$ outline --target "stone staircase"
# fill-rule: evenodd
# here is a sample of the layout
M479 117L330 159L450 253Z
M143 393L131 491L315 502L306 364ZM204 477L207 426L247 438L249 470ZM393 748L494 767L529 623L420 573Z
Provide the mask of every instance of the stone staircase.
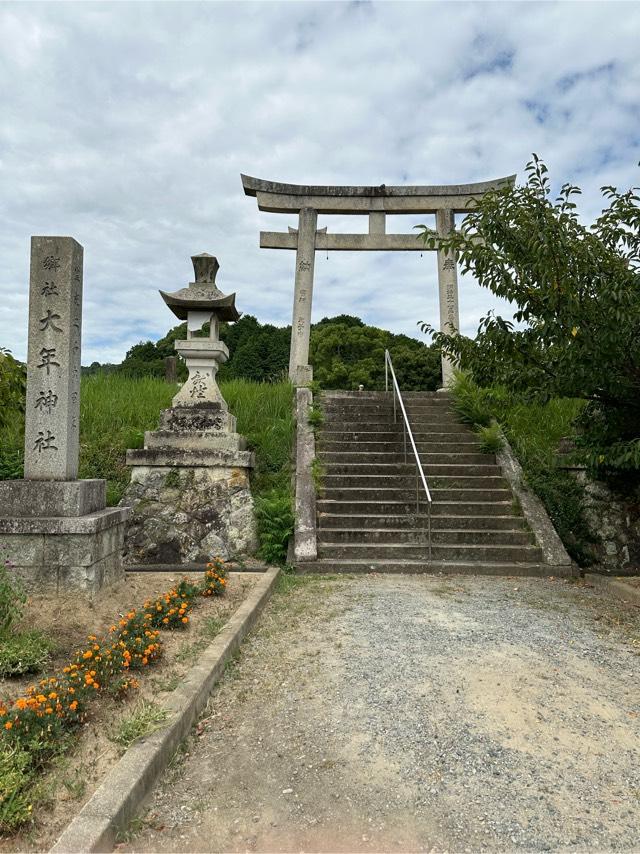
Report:
M407 462L404 457L401 413L394 424L392 395L381 392L323 392L321 402L325 420L318 438L317 455L323 468L322 487L317 503L318 560L305 567L306 571L327 572L438 572L513 575L547 575L553 571L546 565L493 454L481 453L477 435L457 419L447 393L408 392L402 395L433 500L431 517L432 545L430 562L426 542L427 509L422 488L416 513L416 468L410 446L407 442Z

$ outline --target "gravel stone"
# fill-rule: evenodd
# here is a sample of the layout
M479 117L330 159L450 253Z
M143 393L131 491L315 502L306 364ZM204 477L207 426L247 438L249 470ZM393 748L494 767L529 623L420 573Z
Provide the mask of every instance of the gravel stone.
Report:
M275 595L239 658L213 694L199 736L154 794L143 831L125 848L132 851L639 851L640 777L638 664L640 611L584 586L558 580L375 575L355 577L301 579L291 593Z

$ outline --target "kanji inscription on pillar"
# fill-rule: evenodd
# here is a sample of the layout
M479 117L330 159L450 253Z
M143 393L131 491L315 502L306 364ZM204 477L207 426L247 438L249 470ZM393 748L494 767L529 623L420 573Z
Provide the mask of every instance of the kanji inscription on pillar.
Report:
M31 238L31 255L26 409L25 418L25 454L24 477L33 480L73 480L78 474L81 326L83 271L83 247L71 237L35 237Z

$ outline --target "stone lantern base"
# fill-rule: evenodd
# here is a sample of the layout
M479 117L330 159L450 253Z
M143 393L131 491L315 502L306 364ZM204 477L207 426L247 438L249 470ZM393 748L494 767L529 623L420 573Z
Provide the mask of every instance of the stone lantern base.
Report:
M121 503L131 509L131 517L126 531L124 560L127 565L165 565L204 564L216 555L227 558L255 552L257 541L252 499L249 486L249 473L254 464L253 454L246 450L246 440L235 432L235 419L219 402L198 406L176 406L161 413L160 430L145 433L145 449L127 451L127 464L132 467L131 483Z

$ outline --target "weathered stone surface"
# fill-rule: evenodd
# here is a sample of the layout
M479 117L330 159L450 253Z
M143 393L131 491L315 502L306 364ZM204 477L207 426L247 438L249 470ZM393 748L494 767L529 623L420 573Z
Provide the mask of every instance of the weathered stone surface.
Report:
M228 360L228 350L223 342L200 338L195 338L191 340L179 340L175 342L175 347L179 354L185 359L189 372L189 376L180 390L173 398L173 406L198 406L204 403L218 403L226 410L226 404L221 394L216 381L216 376L220 365Z
M87 479L85 480L63 481L18 480L10 481L0 481L0 512L3 517L73 517L92 513L105 507L106 497L106 481L102 479Z
M540 500L529 488L525 483L522 469L513 452L505 436L502 435L504 445L502 450L496 454L496 459L520 504L525 518L535 537L536 542L542 552L545 564L555 567L571 566L571 560L545 509Z
M241 467L250 468L254 466L254 454L249 451L205 450L201 448L181 449L169 447L153 448L127 450L126 455L126 461L127 465L139 467L174 467L187 468L221 466L230 468Z
M196 407L184 406L178 406L161 411L160 418L160 429L175 432L216 431L234 433L236 429L236 418L223 409L219 402L206 405L201 404Z
M196 450L205 448L209 450L234 452L246 450L247 444L246 439L237 433L226 433L218 431L207 431L177 432L168 430L146 431L144 444L146 449L167 449L172 448L180 450Z
M311 561L317 559L316 506L316 494L312 471L312 464L315 458L315 437L308 419L313 397L309 388L297 388L296 393L296 418L297 422L296 443L296 461L294 555L296 561Z
M31 238L31 260L25 430L25 453L24 466L25 478L31 480L72 480L77 476L79 447L80 356L83 267L83 247L71 237L36 237Z
M595 539L600 540L600 545L596 547L599 571L615 575L628 574L637 574L640 570L640 489L636 488L626 492L618 491L604 482L592 480L584 470L574 470L574 475L583 486L583 510L586 521Z
M130 507L132 512L125 543L125 561L128 565L145 564L181 564L195 562L205 563L216 555L228 557L252 553L257 548L257 537L247 468L217 467L133 467L131 483L120 505Z
M5 517L0 517L0 535L7 534L21 534L25 535L36 534L94 534L108 529L127 520L128 508L117 507L119 508L105 508L86 515L75 517Z
M299 213L299 225L297 241L294 301L292 323L289 376L293 383L298 380L298 366L307 366L309 361L309 346L315 258L315 245L317 221L317 211L305 206Z
M93 597L106 585L114 583L123 577L122 555L127 509L114 508L74 520L67 518L0 520L0 532L8 560L12 563L11 572L20 577L29 592L46 592L62 595L71 590ZM69 532L75 522L80 531ZM16 522L23 530L15 532Z

